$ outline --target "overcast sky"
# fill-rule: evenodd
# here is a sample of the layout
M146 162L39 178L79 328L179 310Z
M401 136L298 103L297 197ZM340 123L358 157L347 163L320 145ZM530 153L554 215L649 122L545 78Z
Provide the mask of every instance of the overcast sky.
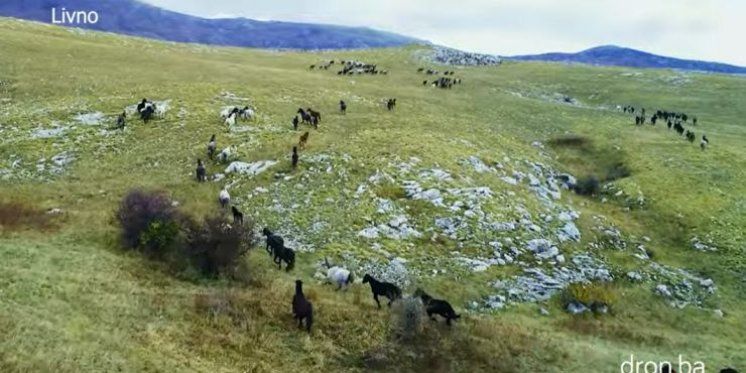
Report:
M171 10L204 17L244 17L263 20L277 20L363 26L394 32L469 51L505 55L528 54L556 51L573 52L599 45L612 44L630 47L668 56L725 62L746 66L746 0L453 0L184 0L143 0L149 3Z

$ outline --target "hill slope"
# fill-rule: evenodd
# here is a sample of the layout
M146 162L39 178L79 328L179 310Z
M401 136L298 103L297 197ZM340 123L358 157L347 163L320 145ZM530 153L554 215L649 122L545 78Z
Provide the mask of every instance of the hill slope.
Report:
M539 61L588 64L606 66L617 66L643 68L663 68L735 74L746 74L746 67L735 66L722 63L680 59L669 57L661 56L633 49L614 46L601 46L574 53L548 53L507 57L510 59L526 61Z
M0 216L0 336L0 371L193 371L206 372L283 371L616 371L632 352L640 360L703 360L709 369L746 367L743 336L746 259L744 243L746 177L745 80L738 77L662 71L530 63L452 69L463 84L441 90L421 83L433 77L416 71L420 67L441 70L418 59L423 47L306 53L183 45L0 18ZM137 187L166 190L183 211L196 217L221 212L216 197L223 186L229 187L235 205L258 227L271 227L297 252L295 270L279 271L259 243L232 276L214 279L176 271L121 247L112 215L124 194ZM448 300L462 317L451 327L427 320L415 342L397 338L397 307L377 309L367 284L354 283L346 292L318 280L324 258L355 270L358 279L367 272L401 285L406 296L419 287L436 297ZM685 112L700 119L686 128L711 139L705 152L664 126L635 126L633 117L615 108L625 104ZM259 174L227 173L228 163L206 160L210 182L194 182L196 159L206 159L206 142L216 133L219 149L235 146L235 162L277 161ZM312 334L298 330L289 312L295 279L301 279L315 309ZM376 63L388 75L345 75L307 67L332 58ZM157 101L165 114L147 124L130 116L124 131L112 128L118 114L144 97ZM595 197L578 196L558 184L563 173L603 178L605 184ZM228 128L218 116L221 108L252 104L257 117ZM564 310L569 299L606 301L608 313L570 315ZM295 132L290 122L299 107L311 107L324 113L318 130L304 124ZM290 153L304 131L311 133L296 170L291 170ZM387 111L383 100L396 96L397 108ZM347 114L337 111L340 99L347 101Z
M0 3L0 16L6 16L51 23L51 8L56 7L59 20L60 9L66 6L68 11L82 10L89 11L97 11L100 19L97 24L82 24L77 27L145 37L170 41L259 48L324 49L363 48L397 46L425 42L413 38L367 28L271 21L258 21L244 18L228 19L205 19L166 10L134 0L78 0L73 4L59 0L9 0Z

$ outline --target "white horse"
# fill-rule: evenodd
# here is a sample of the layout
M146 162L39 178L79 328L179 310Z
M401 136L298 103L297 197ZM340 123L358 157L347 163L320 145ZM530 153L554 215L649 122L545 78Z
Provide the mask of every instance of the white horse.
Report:
M227 117L224 122L228 127L235 125L236 121L237 113L235 112L231 112Z
M247 106L239 111L240 117L245 120L250 120L254 117L255 113L253 109L252 109Z
M219 201L222 207L225 208L229 203L230 205L230 195L228 192L227 187L223 189L222 189L219 194Z

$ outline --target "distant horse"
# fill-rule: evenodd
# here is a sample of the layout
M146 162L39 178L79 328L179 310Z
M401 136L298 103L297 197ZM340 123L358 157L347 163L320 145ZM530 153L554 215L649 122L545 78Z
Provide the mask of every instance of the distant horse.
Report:
M300 148L303 149L304 149L308 140L309 136L309 132L305 132L304 134L300 136L299 143Z
M311 122L311 115L307 113L304 109L300 108L297 110L297 114L299 114L303 123L310 124Z

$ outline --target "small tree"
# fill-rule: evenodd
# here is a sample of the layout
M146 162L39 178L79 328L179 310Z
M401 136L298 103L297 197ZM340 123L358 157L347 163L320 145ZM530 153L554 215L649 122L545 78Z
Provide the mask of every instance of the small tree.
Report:
M232 224L228 222L226 218L220 215L207 217L201 225L194 225L189 231L187 249L187 254L193 266L205 275L215 276L233 269L238 264L239 260L250 248L253 241L253 224L247 220L243 225Z

